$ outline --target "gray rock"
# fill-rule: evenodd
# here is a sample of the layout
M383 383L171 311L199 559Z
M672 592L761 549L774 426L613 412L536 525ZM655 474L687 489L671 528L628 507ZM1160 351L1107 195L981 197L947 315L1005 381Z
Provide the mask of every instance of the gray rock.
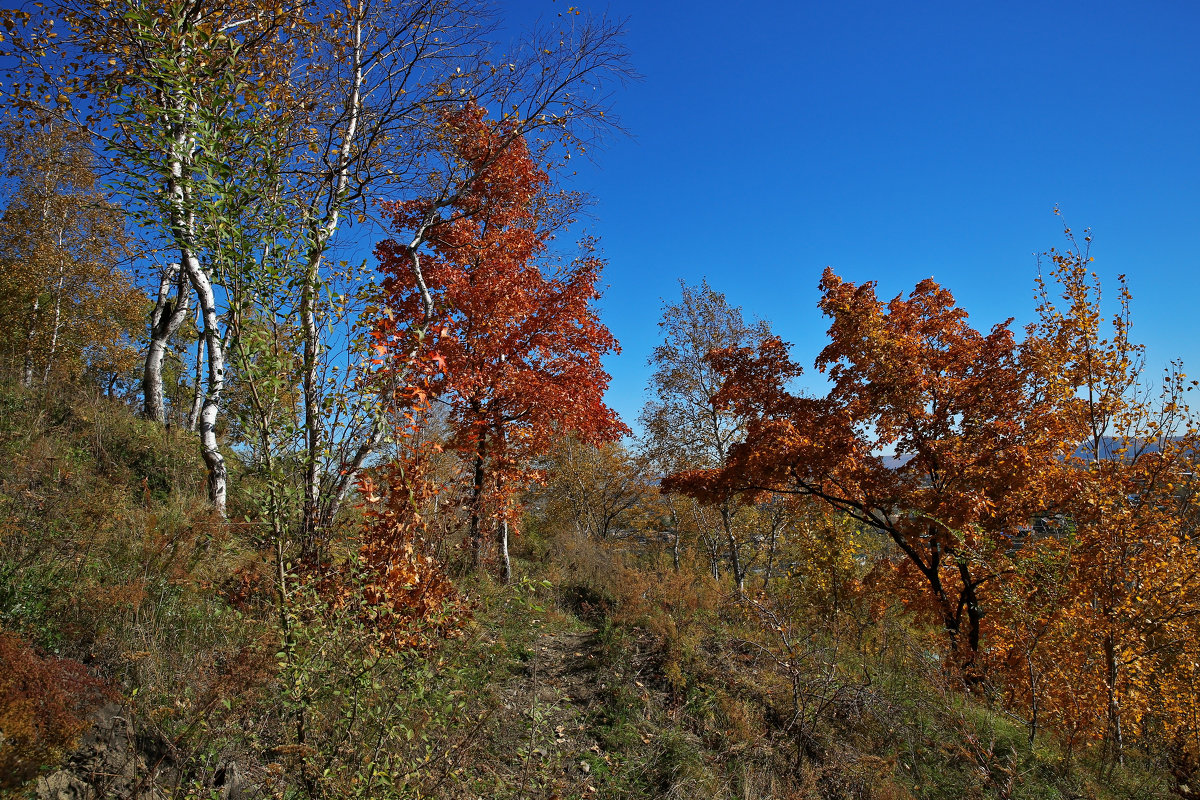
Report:
M130 716L118 704L108 704L92 715L94 723L62 768L48 777L39 779L35 791L38 800L91 800L110 799L164 800L167 796L157 784L157 779L172 766L169 756L170 745L159 737L137 734ZM147 764L147 754L153 758L152 763Z
M60 770L47 777L38 777L34 796L39 800L96 800L96 794L93 788L85 783L72 773L66 770Z

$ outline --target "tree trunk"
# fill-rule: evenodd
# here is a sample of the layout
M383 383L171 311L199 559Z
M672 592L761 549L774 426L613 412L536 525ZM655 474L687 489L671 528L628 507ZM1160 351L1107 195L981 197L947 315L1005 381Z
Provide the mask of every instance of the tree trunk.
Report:
M42 378L42 386L48 385L51 369L56 354L61 324L61 316L62 295L65 282L65 267L62 261L62 232L60 228L59 245L59 274L55 293L51 329L51 336Z
M204 323L203 333L207 356L207 388L199 419L198 429L200 434L203 458L209 472L208 486L210 500L222 518L226 517L226 508L228 476L224 458L220 451L216 431L216 426L224 384L224 354L212 283L193 254L186 252L184 262L188 278L197 294Z
M498 541L500 552L502 571L502 579L505 584L511 583L512 579L512 568L509 550L509 525L507 519L503 519L499 527L499 534Z
M968 561L960 555L955 555L962 586L956 606L958 620L955 627L955 634L961 641L962 633L962 612L966 612L967 629L965 633L966 652L960 652L965 682L973 690L980 687L983 681L982 669L978 658L981 640L981 623L983 615L983 609L979 601L977 590L977 582L972 578Z
M722 504L720 509L723 529L727 544L731 569L737 590L739 594L744 593L744 575L740 560L740 555L732 524L732 515L730 507L730 502L727 498Z
M33 350L37 327L37 322L40 306L40 296L35 296L26 335L25 349L23 359L22 386L26 388L31 387L33 378Z
M192 401L188 416L187 423L188 430L193 432L197 431L204 396L203 387L203 376L202 369L204 361L203 355L204 337L202 331L202 320L199 321L194 366L194 385Z
M773 524L771 530L767 562L763 578L763 589L765 590L769 588L770 581L773 576L774 565L777 548L778 526Z
M207 357L207 388L198 423L203 459L208 470L208 495L220 517L225 519L228 484L228 476L224 458L220 451L216 428L224 385L224 351L213 283L209 274L200 262L194 211L189 206L189 184L195 145L194 131L185 123L179 123L174 132L170 155L170 177L168 181L168 201L170 205L170 226L175 245L180 251L180 265L197 296ZM194 105L184 98L175 98L175 105L181 119L190 120L195 112Z
M1123 754L1123 734L1120 703L1117 684L1119 668L1117 662L1114 637L1109 633L1104 638L1103 645L1106 669L1106 685L1108 697L1108 704L1107 711L1108 721L1107 742L1110 755L1117 764L1124 765Z
M26 343L23 361L22 384L25 388L31 387L33 379L33 353L40 307L40 286L38 292L34 294L33 304L26 336ZM51 188L57 177L51 169L47 169L44 173L42 205L39 233L39 238L48 235L51 194ZM62 259L61 247L56 257Z
M194 104L186 98L178 96L172 99L180 121L172 124L172 138L169 156L170 173L167 184L171 231L174 244L180 251L180 264L197 296L203 323L203 332L208 360L207 389L198 424L203 457L208 471L208 496L221 518L225 518L228 476L224 458L219 449L216 427L224 385L224 351L213 284L210 276L200 262L194 211L190 206L190 173L196 148L195 131L189 124L196 112Z
M480 530L481 517L480 512L484 485L485 473L484 463L486 451L485 439L481 437L478 444L473 473L471 508L469 527L469 535L473 548L474 568L476 572L482 571L485 553L485 542Z
M324 441L318 382L318 361L320 350L319 329L317 324L315 308L319 267L322 259L323 240L309 254L301 293L300 316L303 345L302 389L304 401L304 429L306 446L301 541L303 556L311 556L315 550L316 544L321 487L321 465Z
M322 216L318 214L315 203L310 209L309 242L301 290L300 321L303 344L302 392L304 399L305 469L301 540L302 551L308 555L315 548L322 524L330 515L322 512L322 464L327 448L318 370L321 347L317 308L321 263L340 223L341 211L349 184L351 166L363 109L362 88L366 79L364 55L368 46L364 37L364 20L360 17L354 21L354 40L348 55L352 78L345 108L345 123L336 152ZM334 489L336 497L330 505L337 507L350 481L344 479ZM373 429L366 442L372 450L381 439ZM357 11L361 14L364 7L360 4Z
M188 277L177 263L169 265L161 279L156 303L151 315L149 345L143 375L143 413L146 418L153 419L163 425L167 422L163 388L162 367L170 339L175 334L190 311L191 292L188 283ZM175 291L173 300L170 295L172 287Z

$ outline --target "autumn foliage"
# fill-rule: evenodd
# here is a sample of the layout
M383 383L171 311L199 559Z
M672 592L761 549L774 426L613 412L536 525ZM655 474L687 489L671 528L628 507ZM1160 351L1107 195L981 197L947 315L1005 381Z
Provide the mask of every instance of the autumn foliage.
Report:
M1040 537L1006 583L996 625L995 650L1007 657L1012 676L1008 685L1036 727L1042 720L1074 737L1104 738L1112 754L1119 756L1131 731L1186 740L1194 753L1198 745L1197 644L1200 640L1200 554L1196 541L1197 501L1194 473L1200 442L1185 396L1195 386L1173 362L1156 382L1144 379L1144 349L1130 340L1129 292L1121 279L1118 311L1107 323L1099 314L1100 291L1085 248L1050 253L1053 275L1062 290L1061 311L1040 283L1041 318L1029 334L1039 345L1046 384L1069 399L1063 415L1080 445L1061 463L1060 507L1050 536Z
M128 254L128 238L122 227L123 213L100 192L86 137L44 117L20 129L0 131L0 148L5 154L10 190L0 217L0 362L26 386L86 377L103 384L129 372L138 359L135 339L145 322L146 298L120 264Z
M984 334L972 328L948 292L927 279L910 296L885 303L876 298L873 283L855 287L827 270L822 280L822 310L831 318L830 341L817 360L818 368L829 373L834 388L823 398L796 396L787 390L787 381L800 371L779 339L768 340L755 350L743 349L714 353L714 361L729 375L721 399L750 418L745 441L733 447L723 468L675 475L667 484L706 498L729 489L803 495L820 499L890 538L906 557L897 567L904 585L922 586L920 608L944 627L965 662L972 662L979 647L983 613L979 590L1003 571L1007 552L1035 516L1045 512L1043 487L1054 478L1059 460L1074 448L1058 430L1029 421L1045 416L1045 399L1026 383L1020 364L1021 347L1006 323Z
M386 278L383 285L386 310L374 331L378 349L395 357L407 354L405 332L422 326L421 355L437 366L428 383L428 394L447 409L451 431L447 446L461 455L472 473L467 493L471 536L480 554L485 524L516 523L513 494L538 476L531 462L568 433L589 444L611 441L628 431L602 399L609 380L600 361L618 345L593 308L602 263L590 241L584 241L581 256L559 261L550 249L555 236L570 225L581 200L570 194L551 192L547 175L509 121L490 121L480 107L470 106L443 116L443 133L454 158L477 177L450 198L428 198L384 205L398 235L424 227L428 253L417 253L393 238L376 248ZM412 265L418 259L436 316L429 321Z
M464 604L434 552L429 527L433 499L441 488L430 477L427 461L437 445L421 437L417 418L410 411L402 428L398 457L363 475L358 484L363 518L358 556L362 583L361 596L346 594L342 583L343 597L352 602L361 599L373 630L392 648L419 647L429 643L434 635L453 635L465 612Z
M40 655L21 637L0 631L0 733L0 790L16 788L36 774L41 765L63 752L88 726L85 716L104 696L101 684L79 662Z
M882 302L871 283L852 285L827 269L821 281L821 309L830 319L829 342L815 362L833 383L823 398L795 394L787 385L801 371L780 340L716 351L709 358L726 378L718 401L748 418L747 433L719 467L675 473L664 487L715 503L732 490L748 502L775 494L811 497L891 541L895 556L878 563L870 580L946 633L953 661L971 686L1002 690L1036 730L1049 726L1072 739L1102 737L1117 758L1130 732L1196 737L1196 642L1200 640L1200 575L1193 468L1199 443L1183 396L1194 386L1174 364L1157 386L1145 379L1143 350L1129 340L1129 293L1121 281L1118 312L1108 322L1101 316L1099 287L1086 250L1073 240L1070 250L1050 253L1049 281L1039 281L1038 319L1018 335L1009 320L980 332L947 290L927 279L907 295Z

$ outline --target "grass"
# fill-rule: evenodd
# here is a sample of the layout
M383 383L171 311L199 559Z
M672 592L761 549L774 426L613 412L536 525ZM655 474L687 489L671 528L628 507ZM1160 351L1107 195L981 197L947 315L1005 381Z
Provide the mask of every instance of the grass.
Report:
M1153 754L1132 752L1124 767L1100 764L1089 750L1072 754L1046 735L1031 745L1024 724L960 690L929 657L929 639L896 613L875 618L851 602L834 618L797 600L786 611L792 645L699 568L674 571L658 554L584 540L535 518L514 548L519 581L508 587L471 575L458 581L472 614L457 636L424 650L382 651L367 619L332 608L302 586L287 610L295 636L285 645L271 582L272 567L255 524L222 524L205 509L202 470L192 440L140 420L119 404L91 396L51 396L0 386L0 628L43 658L73 659L109 688L145 740L163 743L171 758L157 780L177 797L209 797L235 764L251 796L413 798L827 798L965 800L976 798L1168 798L1168 783ZM61 763L64 748L37 749L43 776ZM253 500L235 496L232 503L252 516ZM13 697L0 697L0 712L15 707Z

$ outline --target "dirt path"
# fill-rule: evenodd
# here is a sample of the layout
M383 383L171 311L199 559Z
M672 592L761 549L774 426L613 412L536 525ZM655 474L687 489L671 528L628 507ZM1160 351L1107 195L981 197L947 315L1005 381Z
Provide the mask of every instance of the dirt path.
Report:
M513 679L503 690L504 722L512 752L511 766L515 768L526 797L547 799L594 796L593 771L603 758L599 745L588 733L587 713L598 700L597 696L601 689L597 667L599 656L594 630L579 631L547 631L538 636L531 647L524 671Z

